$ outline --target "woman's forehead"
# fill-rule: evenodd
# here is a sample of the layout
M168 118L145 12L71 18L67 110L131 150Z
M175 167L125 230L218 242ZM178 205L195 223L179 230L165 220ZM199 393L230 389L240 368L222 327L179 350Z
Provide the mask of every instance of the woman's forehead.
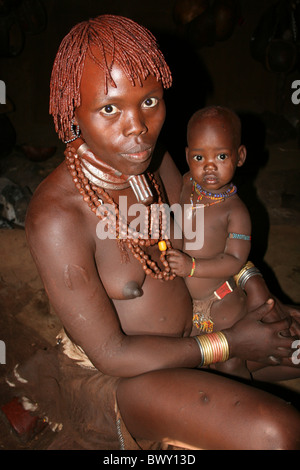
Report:
M156 77L151 75L144 79L141 78L142 87L136 79L134 85L130 79L129 79L120 65L114 62L110 70L111 78L106 76L102 66L89 57L87 57L84 66L80 86L80 92L82 99L87 95L91 97L93 96L103 96L118 95L124 93L133 93L140 89L140 91L146 93L149 88L162 88L161 81L157 81Z

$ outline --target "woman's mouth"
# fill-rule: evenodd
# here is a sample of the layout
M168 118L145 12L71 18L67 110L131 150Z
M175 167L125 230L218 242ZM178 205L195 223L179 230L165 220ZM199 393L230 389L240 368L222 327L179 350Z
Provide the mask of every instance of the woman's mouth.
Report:
M136 163L142 163L146 161L151 157L152 151L152 147L140 148L142 147L138 147L136 148L130 149L130 151L122 153L121 154L122 157L131 162Z

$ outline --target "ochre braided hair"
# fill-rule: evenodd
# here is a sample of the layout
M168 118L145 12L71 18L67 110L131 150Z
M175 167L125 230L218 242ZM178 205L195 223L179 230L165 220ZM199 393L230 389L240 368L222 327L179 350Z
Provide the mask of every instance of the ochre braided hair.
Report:
M116 86L111 75L111 70L114 63L121 67L127 77L134 87L137 81L141 86L147 76L152 75L162 82L163 88L169 88L172 83L171 73L162 53L159 49L155 38L149 30L130 19L119 16L109 15L103 15L80 23L73 27L61 43L54 62L50 85L50 105L49 112L53 115L56 131L62 140L67 140L74 115L75 109L80 106L80 86L85 60L87 55L98 65L105 75L105 93L107 93L108 81L111 86Z

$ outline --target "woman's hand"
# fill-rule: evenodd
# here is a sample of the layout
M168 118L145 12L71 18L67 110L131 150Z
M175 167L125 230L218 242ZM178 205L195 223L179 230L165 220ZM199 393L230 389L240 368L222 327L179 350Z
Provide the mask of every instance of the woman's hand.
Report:
M288 310L288 314L291 320L291 324L289 330L292 335L297 337L297 339L300 339L300 310L295 308L296 307L288 306L283 306L287 308Z
M274 307L272 313L278 316L276 317L282 319L284 318L288 320L289 324L289 331L290 335L295 336L298 340L300 337L300 309L295 306L287 305L283 304L280 300L273 296L274 300ZM269 321L269 315L263 319L265 321Z
M295 350L291 347L296 338L288 333L290 326L290 320L286 318L273 322L267 322L263 319L268 316L274 307L274 299L269 299L265 304L250 312L229 329L224 331L229 343L231 357L239 357L246 360L261 362L272 365L283 364L293 365L290 358ZM299 318L295 321L298 325ZM296 325L293 330L296 331Z

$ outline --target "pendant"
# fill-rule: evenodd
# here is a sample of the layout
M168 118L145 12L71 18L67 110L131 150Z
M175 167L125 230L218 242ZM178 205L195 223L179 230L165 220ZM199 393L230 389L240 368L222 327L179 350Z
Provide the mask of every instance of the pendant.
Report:
M145 205L150 205L153 201L154 199L153 194L150 187L148 182L144 174L140 175L134 175L129 177L128 180L131 187L135 195L138 202L139 203L141 203Z

